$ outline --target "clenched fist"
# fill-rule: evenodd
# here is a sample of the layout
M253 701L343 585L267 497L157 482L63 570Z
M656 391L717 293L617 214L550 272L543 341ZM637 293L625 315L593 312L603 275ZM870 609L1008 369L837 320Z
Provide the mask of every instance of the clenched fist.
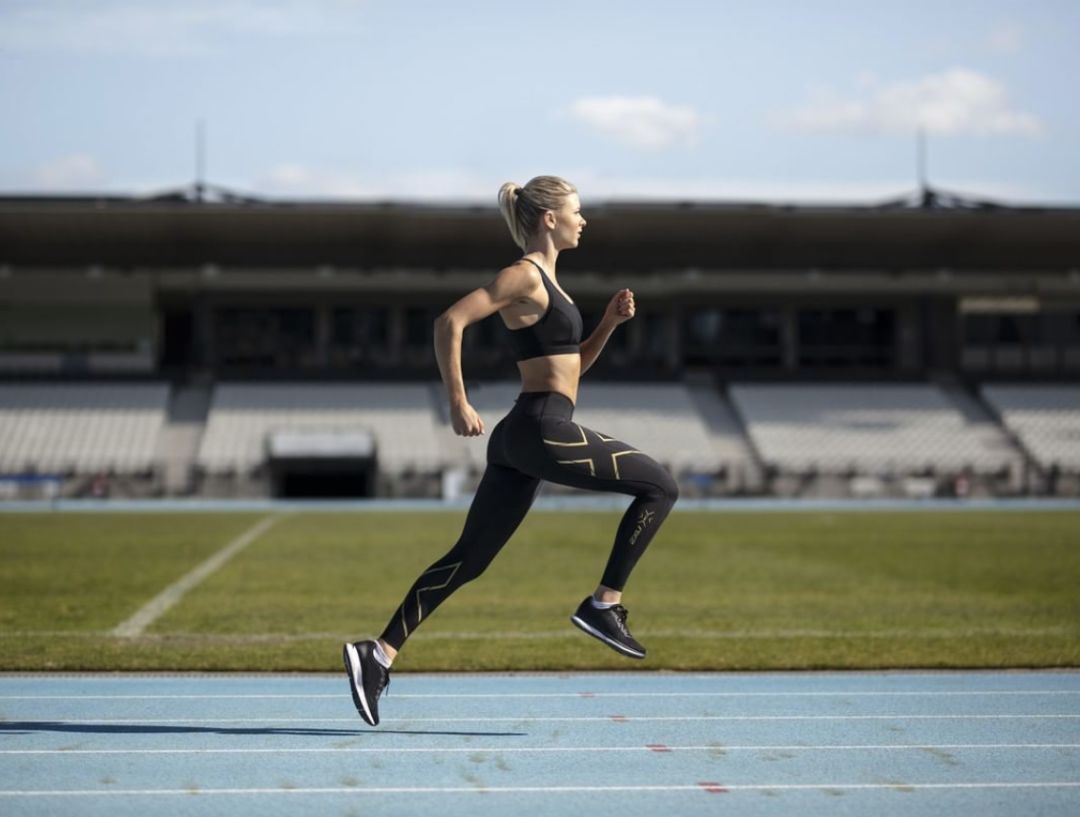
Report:
M619 324L633 318L635 313L634 293L629 289L622 289L615 293L607 306L605 313L605 317L614 323Z
M483 421L470 404L465 402L460 404L452 405L450 410L452 427L455 433L460 436L479 436L484 434L485 428Z

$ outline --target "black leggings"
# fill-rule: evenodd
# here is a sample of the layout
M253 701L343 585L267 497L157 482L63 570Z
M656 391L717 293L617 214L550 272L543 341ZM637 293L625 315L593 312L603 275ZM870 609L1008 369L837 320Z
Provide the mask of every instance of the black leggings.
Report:
M522 392L512 410L491 432L487 452L488 464L471 505L461 537L451 550L417 578L380 637L398 650L417 626L460 586L480 576L520 524L535 499L541 480L589 490L616 492L635 496L619 524L612 551L601 580L603 585L621 592L632 570L678 498L678 487L668 472L648 456L626 444L572 422L573 402L558 392Z

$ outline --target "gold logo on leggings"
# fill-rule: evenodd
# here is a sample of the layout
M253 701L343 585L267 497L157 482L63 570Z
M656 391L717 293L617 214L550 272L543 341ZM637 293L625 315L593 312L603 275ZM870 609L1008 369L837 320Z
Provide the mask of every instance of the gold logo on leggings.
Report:
M636 528L629 541L630 545L634 545L643 531L651 522L655 515L654 511L644 509L638 517Z
M612 463L615 479L621 479L621 477L618 466L617 458L629 454L641 454L644 452L632 449L631 449L611 454Z
M592 458L584 458L586 459L568 460L556 460L557 464L587 464L589 469L590 476L596 476L595 465Z
M581 435L581 441L565 442L556 441L543 438L543 442L548 445L564 447L574 447L587 446L588 444L584 429L580 426L572 423L576 429L577 428Z
M589 431L600 443L626 445L617 440L595 431L589 430L575 423L570 423L580 435L580 440L562 441L542 438L545 445L564 448L577 447L587 447L591 444L586 432ZM612 445L600 445L599 448L610 457L611 473L599 475L605 478L621 480L621 476L618 459L626 454L642 454L643 452L630 448L620 451L611 452ZM593 456L573 459L557 459L556 463L562 465L586 465L590 476L597 477L598 461L602 466L606 461L600 455L600 451L592 449Z
M442 589L447 587L462 564L460 561L458 563L432 568L422 574L421 578L429 574L444 570L451 571L442 584L438 584L430 585L418 588L415 595L417 609L415 626L418 626L422 619L422 608L420 594L425 591ZM401 619L405 637L408 637L409 631L406 621L405 612L405 604L402 604L401 613Z

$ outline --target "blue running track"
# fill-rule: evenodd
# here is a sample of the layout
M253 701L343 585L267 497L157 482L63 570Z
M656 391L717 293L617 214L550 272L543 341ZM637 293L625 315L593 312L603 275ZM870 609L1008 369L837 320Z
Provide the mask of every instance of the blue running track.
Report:
M1080 672L1032 672L676 674L395 675L377 730L366 727L355 714L344 676L0 675L0 815L19 815L412 815L650 815L874 815L880 817L923 815L1080 815Z

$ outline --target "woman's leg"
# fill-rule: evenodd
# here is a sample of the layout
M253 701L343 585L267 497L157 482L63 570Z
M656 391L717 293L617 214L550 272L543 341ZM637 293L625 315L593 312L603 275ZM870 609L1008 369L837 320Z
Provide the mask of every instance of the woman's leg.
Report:
M588 490L624 493L635 497L620 521L609 558L601 579L601 585L617 594L621 593L632 571L678 499L678 487L671 475L652 458L629 445L568 420L546 417L541 421L545 459L541 475L545 480Z
M627 610L619 603L626 581L677 500L678 488L668 472L646 454L620 441L570 421L564 406L561 418L557 408L541 420L543 468L539 471L543 479L588 490L625 493L634 496L618 527L612 549L599 586L592 598L586 597L570 618L575 625L623 655L638 659L646 658L646 650L633 636L627 626Z
M380 641L395 653L422 622L447 598L465 583L480 576L515 531L534 501L540 480L506 466L488 464L469 510L461 537L449 552L429 567L415 582L381 634Z

